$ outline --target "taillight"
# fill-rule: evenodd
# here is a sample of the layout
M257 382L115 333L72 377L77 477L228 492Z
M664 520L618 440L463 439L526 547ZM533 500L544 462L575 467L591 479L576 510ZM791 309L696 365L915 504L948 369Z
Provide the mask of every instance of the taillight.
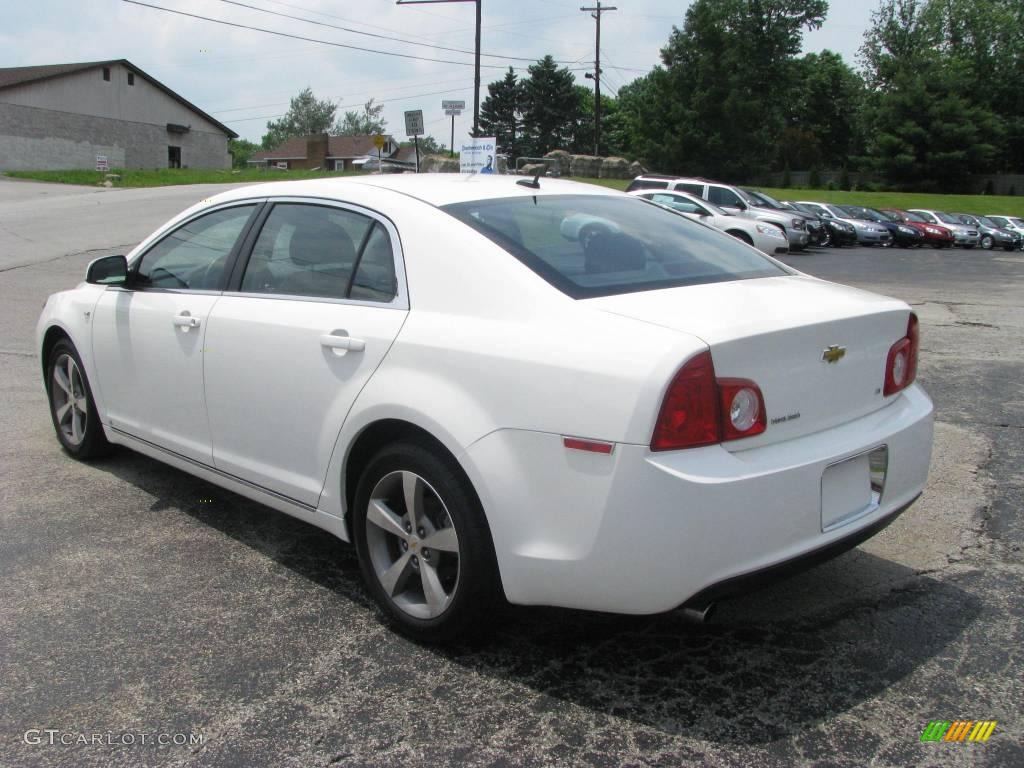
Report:
M766 429L765 408L761 391L754 382L742 379L716 379L710 351L695 356L678 371L670 383L660 409L650 447L654 451L672 450L709 445L759 434Z
M730 440L753 436L765 431L767 423L765 409L761 392L757 385L752 381L740 379L719 379L717 383L719 388L723 429L722 440Z
M890 348L887 359L883 391L885 396L895 394L912 384L916 377L919 345L919 325L917 315L912 312L909 317L906 336L899 340Z

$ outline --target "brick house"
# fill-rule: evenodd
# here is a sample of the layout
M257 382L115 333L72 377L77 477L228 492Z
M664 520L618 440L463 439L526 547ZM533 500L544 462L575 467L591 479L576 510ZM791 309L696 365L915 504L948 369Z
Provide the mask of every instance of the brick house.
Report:
M125 59L81 63L0 68L0 170L45 170L95 168L102 157L110 168L229 167L228 139L237 137L236 133Z
M300 137L293 137L272 150L265 150L254 153L248 161L249 165L293 169L357 170L368 162L376 164L377 152L373 135L341 136L330 136L326 134L316 134ZM400 152L399 145L391 135L384 135L385 143L381 151L382 159L389 160Z

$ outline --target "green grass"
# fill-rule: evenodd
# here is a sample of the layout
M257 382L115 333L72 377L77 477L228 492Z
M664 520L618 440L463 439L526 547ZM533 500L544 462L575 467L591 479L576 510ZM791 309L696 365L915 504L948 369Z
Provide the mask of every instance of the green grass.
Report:
M117 187L153 187L175 185L215 183L249 183L265 181L278 181L352 175L361 175L362 172L331 172L304 170L291 170L287 171L264 169L249 168L243 169L115 169L108 172L121 177L110 181ZM56 170L52 171L7 171L6 175L17 178L69 184L90 185L102 184L106 179L107 172L88 170Z
M1024 197L987 195L951 195L914 193L792 189L763 188L764 193L781 200L804 200L865 206L874 208L927 209L939 210L947 212L1020 216L1024 215Z
M924 209L934 209L948 212L1024 216L1024 197L1016 196L972 195L949 195L912 193L768 188L757 188L779 200L804 200L842 204L858 205L875 208ZM595 184L624 191L630 180L580 178L575 180Z

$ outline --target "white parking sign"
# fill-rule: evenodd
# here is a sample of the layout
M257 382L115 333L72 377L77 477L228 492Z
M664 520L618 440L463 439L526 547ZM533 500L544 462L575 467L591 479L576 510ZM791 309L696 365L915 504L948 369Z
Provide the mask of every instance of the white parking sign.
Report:
M423 135L424 131L423 113L422 110L413 110L404 112L405 120L405 131L408 136L416 136Z

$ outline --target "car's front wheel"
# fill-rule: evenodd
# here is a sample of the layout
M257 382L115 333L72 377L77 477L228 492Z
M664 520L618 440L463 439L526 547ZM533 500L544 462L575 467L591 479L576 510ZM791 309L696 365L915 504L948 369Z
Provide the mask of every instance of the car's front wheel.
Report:
M986 235L982 237L980 244L983 249L987 250L991 250L994 244L994 240L992 236Z
M76 458L85 460L99 457L109 451L110 446L104 434L102 425L81 360L72 343L66 339L61 339L51 350L47 367L47 389L49 396L51 416L57 438L66 451Z
M371 595L398 628L414 638L431 642L443 642L466 636L486 626L483 618L504 603L490 533L478 498L454 460L415 442L402 442L384 448L369 462L358 484L353 511L353 532L362 573Z

